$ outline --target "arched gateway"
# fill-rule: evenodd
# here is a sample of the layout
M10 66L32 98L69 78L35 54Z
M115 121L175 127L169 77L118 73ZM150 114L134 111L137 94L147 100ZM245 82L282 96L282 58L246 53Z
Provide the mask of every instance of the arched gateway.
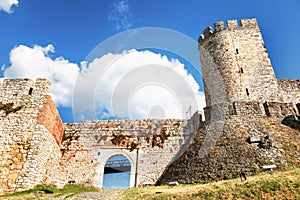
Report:
M100 187L114 189L123 189L127 188L134 187L136 182L136 162L137 154L136 150L131 152L124 148L108 147L102 147L98 149L99 153L98 160L100 164L98 170L96 179L98 183L97 186ZM118 181L118 183L115 182Z
M126 189L130 187L130 180L131 164L130 162L125 156L121 155L116 155L109 158L104 167L103 185L102 186L103 188L114 189Z

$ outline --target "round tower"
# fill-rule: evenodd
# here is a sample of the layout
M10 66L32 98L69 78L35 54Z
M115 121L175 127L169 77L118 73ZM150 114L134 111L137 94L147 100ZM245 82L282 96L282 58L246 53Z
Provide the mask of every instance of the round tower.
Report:
M204 30L198 41L200 53L200 57L207 107L211 107L220 104L231 105L235 102L256 102L275 101L277 92L277 81L259 28L256 19L242 19L239 24L236 20L228 20L225 27L223 22L214 23L214 32L209 26Z

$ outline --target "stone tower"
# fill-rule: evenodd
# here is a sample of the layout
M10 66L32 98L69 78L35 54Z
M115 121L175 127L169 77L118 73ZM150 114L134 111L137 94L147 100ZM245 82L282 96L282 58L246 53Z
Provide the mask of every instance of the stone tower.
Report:
M220 110L226 110L229 105L234 105L235 102L269 102L276 101L277 89L277 81L259 28L256 19L242 19L239 24L236 20L230 20L226 22L226 28L223 22L214 23L214 32L209 26L204 30L198 41L199 45L200 55L207 107L205 111ZM205 116L209 119L208 115L207 111ZM226 108L226 109L221 109L221 107Z
M59 147L63 134L63 125L58 112L53 101L49 93L51 83L45 79L38 78L35 82L29 79L6 79L0 82L0 174L0 194L32 188L38 184L48 184L57 180L60 175L56 169L59 168L59 159L61 155Z

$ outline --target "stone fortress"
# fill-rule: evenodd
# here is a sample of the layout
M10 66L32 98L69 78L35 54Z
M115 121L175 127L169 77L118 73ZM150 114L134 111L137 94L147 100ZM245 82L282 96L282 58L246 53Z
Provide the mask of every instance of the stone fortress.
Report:
M63 124L53 101L49 94L50 82L44 78L34 81L27 79L19 79L5 80L0 83L0 193L14 192L31 188L39 184L50 184L61 187L68 183L72 183L102 188L106 162L114 155L124 155L130 162L130 187L139 186L146 182L158 184L176 180L182 183L193 183L232 178L237 177L241 168L248 174L254 174L261 171L263 165L274 164L279 168L300 167L300 80L276 79L266 48L256 19L243 19L239 23L235 20L228 20L226 28L222 22L214 23L214 31L209 26L198 39L207 107L204 108L205 122L198 112L191 119L185 120L168 119L164 120L108 120L90 121L81 123Z

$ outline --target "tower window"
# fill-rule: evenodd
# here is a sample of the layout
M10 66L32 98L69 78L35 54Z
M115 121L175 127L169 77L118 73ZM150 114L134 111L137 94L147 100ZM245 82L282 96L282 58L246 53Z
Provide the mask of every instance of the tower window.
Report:
M236 50L236 54L239 54L239 50L237 48Z
M299 116L300 114L300 103L297 103L296 105L298 112Z
M30 95L32 95L33 88L31 86L28 93Z
M240 69L241 74L242 73L244 73L244 71L242 67Z
M263 105L265 112L267 116L271 116L268 104L266 101L264 104L263 102Z
M246 88L246 92L247 96L249 96L249 92L248 88Z

